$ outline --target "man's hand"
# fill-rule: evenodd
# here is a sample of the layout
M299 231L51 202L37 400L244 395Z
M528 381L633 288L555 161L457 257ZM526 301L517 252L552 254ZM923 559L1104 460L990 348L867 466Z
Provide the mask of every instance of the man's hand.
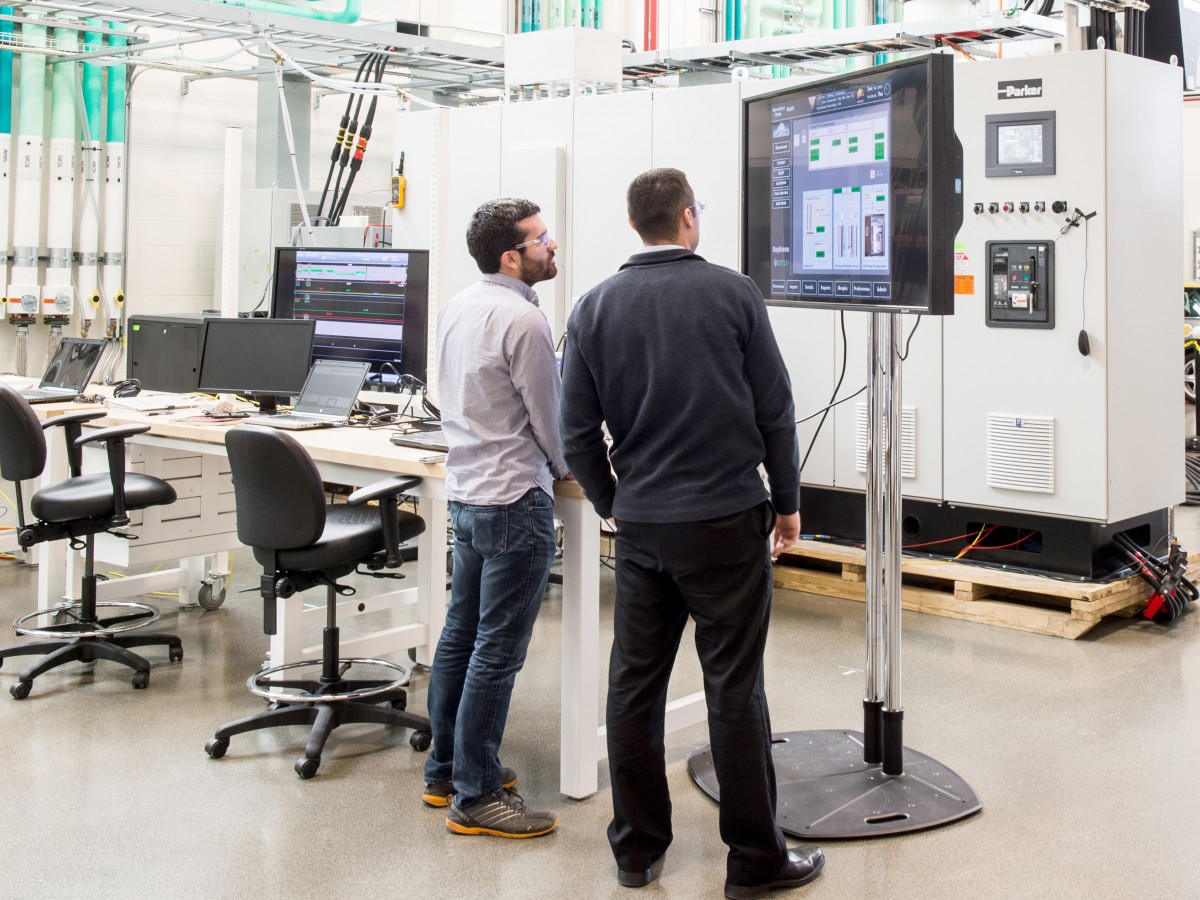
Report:
M798 512L788 515L779 515L774 528L771 552L772 559L777 559L781 552L798 542L800 531L800 517Z

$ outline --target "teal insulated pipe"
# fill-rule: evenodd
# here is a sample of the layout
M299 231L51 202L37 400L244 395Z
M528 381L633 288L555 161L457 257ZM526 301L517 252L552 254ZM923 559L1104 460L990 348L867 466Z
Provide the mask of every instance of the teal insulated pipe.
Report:
M92 140L98 140L100 136L100 126L102 79L102 67L96 64L85 62L82 67L82 88L84 108L84 120L86 125L85 136ZM99 33L88 32L83 36L87 51L102 49L102 37ZM97 27L101 26L99 20L89 19L88 24Z
M107 99L108 104L105 140L111 143L124 143L126 130L126 69L124 65L109 67ZM112 47L117 48L128 46L128 38L118 35L111 35L109 42ZM125 24L117 22L110 22L109 27L114 30L124 30Z
M13 59L13 53L8 50L0 50L0 134L11 134L12 130ZM0 45L6 46L11 45L13 38L14 24L10 21L1 21L0 26ZM0 14L11 16L14 11L12 7L0 7Z
M317 20L341 23L354 23L359 19L361 12L361 0L345 0L345 8L339 12L330 12L310 7L295 6L270 0L209 0L218 5L225 5L286 15L290 15Z
M44 134L45 82L46 57L35 53L23 55L21 62L19 99L18 104L18 133L24 135L33 135L41 138ZM35 47L46 47L47 29L43 26L26 24L21 27L25 45Z
M581 7L581 27L594 29L596 26L596 5L595 0L582 0Z
M76 137L76 63L71 61L55 61L53 65L51 80L51 114L50 135L51 139L65 139L74 141ZM78 51L78 29L70 28L54 28L54 38L56 46L67 53L72 54Z

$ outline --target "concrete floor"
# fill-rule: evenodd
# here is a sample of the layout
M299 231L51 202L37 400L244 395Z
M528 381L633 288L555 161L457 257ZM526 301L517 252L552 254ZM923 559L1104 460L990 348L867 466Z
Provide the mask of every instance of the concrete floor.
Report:
M163 598L161 629L181 634L187 657L170 665L163 649L146 652L153 665L149 690L133 691L124 669L102 662L90 673L78 665L39 678L29 699L17 703L6 695L20 664L9 660L0 672L0 823L0 898L409 896L439 898L624 897L604 835L611 810L606 770L597 795L575 802L558 794L558 706L561 594L551 587L512 706L502 759L521 773L520 790L530 805L560 813L559 832L540 840L512 841L451 835L439 813L420 804L424 755L409 749L406 732L359 726L336 731L318 777L305 783L291 769L306 731L296 728L234 738L227 758L211 761L202 750L217 724L262 708L243 686L265 651L257 596L234 592L257 583L253 564L241 554L228 600L219 611L184 610ZM904 614L905 743L956 770L983 799L983 813L945 828L898 838L826 843L826 873L810 887L778 895L823 898L1188 898L1200 896L1200 840L1193 819L1200 778L1193 754L1200 743L1200 610L1171 627L1114 618L1076 642L913 613ZM862 727L863 606L779 590L768 651L768 692L776 731ZM685 757L708 740L702 725L668 738L676 836L661 879L637 897L693 898L721 896L725 849L718 838L716 807L688 779ZM31 610L36 573L19 563L0 561L0 621ZM1185 546L1200 552L1200 510L1183 509L1176 522ZM695 654L684 649L673 695L697 689ZM410 708L423 711L427 676L417 673L410 689ZM612 579L604 572L602 603L611 608Z

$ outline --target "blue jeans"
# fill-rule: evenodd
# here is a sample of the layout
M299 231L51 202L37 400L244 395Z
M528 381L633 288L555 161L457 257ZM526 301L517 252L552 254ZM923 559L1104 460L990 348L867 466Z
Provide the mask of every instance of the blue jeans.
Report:
M452 781L460 808L501 789L499 753L515 678L522 667L545 589L555 549L552 497L536 487L509 506L477 506L453 501L449 503L453 536L454 564L450 602L431 670L427 701L434 742L424 770L426 781Z

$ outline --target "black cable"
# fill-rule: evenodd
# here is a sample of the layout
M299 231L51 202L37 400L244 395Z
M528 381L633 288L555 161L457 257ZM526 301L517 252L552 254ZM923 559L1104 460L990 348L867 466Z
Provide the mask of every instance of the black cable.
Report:
M334 183L330 213L326 220L328 225L337 225L337 220L335 214L343 176L346 170L354 143L355 136L358 129L358 119L361 109L363 94L352 95L349 102L353 104L353 113L343 136L338 161L337 177ZM356 75L354 83L359 85L364 73L369 73L375 62L376 54L371 52L365 59L359 71Z
M376 112L379 97L377 93L371 98L364 124L355 137L353 153L350 160L350 172L341 196L336 202L336 208L331 218L334 225L339 223L349 199L352 187L362 163L366 148L373 131L373 122ZM378 52L373 74L375 84L381 83L386 69L387 56ZM372 73L369 69L367 76L369 82L372 77Z
M903 354L899 357L902 362L907 360L910 346L912 338L920 323L922 318L922 314L918 314L917 318L909 335L905 343L905 348Z
M823 410L819 411L822 417L813 435L800 466L801 474L810 455L830 409L837 404L835 400L844 378L846 372L848 343L845 327L845 310L839 310L839 318L842 340L842 352L843 360L839 376L829 402ZM814 414L796 422L797 426L818 414Z
M317 210L317 219L321 218L331 182L341 151L350 119L350 114L354 99L354 95L352 94L347 97L346 107L340 122L339 130L332 150L329 167ZM367 55L361 62L355 77L356 84L361 77L367 63L371 56Z

